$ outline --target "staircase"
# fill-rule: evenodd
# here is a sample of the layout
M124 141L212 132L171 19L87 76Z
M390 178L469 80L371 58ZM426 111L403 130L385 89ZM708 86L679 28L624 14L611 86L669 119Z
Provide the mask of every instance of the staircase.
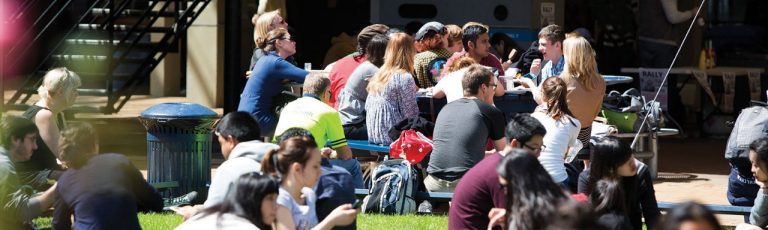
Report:
M105 106L72 108L72 112L92 112L110 114L119 111L143 83L147 81L152 71L169 52L179 52L184 50L186 31L211 0L56 0L47 1L29 0L23 2L16 12L12 12L11 20L33 8L42 9L31 27L21 38L32 42L18 43L5 53L10 66L16 65L20 59L11 58L30 51L34 46L45 47L41 38L60 37L52 43L46 42L53 48L41 49L45 53L33 71L26 76L21 86L3 107L12 110L23 110L31 103L30 98L36 94L46 70L63 66L77 73L81 78L83 84L78 90L79 95L108 97Z

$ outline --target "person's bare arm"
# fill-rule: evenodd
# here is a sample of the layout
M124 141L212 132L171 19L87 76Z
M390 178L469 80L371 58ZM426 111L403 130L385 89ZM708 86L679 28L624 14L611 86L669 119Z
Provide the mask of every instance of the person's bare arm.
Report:
M497 140L495 140L493 141L496 151L503 151L506 145L505 140L505 138L501 138Z
M292 215L289 209L281 205L278 205L276 216L276 221L274 225L276 230L295 230L296 228L295 224L294 224Z
M345 204L338 207L331 212L323 221L318 223L318 225L314 226L311 230L329 230L336 226L345 226L351 224L356 218L358 211L357 209L353 209L351 204Z
M687 21L692 18L695 14L695 9L684 11L679 11L677 7L678 1L676 0L661 0L662 6L666 19L672 24L676 24Z
M497 86L495 89L494 96L500 97L498 96L503 96L505 92L505 83L502 81L498 79L500 78L495 78L495 83Z
M353 158L352 152L348 145L344 145L335 149L337 152L338 157L342 159L343 160L349 160Z
M59 155L59 151L58 145L60 137L60 131L56 123L56 116L49 110L42 109L38 112L35 117L35 123L39 130L40 137L57 159Z

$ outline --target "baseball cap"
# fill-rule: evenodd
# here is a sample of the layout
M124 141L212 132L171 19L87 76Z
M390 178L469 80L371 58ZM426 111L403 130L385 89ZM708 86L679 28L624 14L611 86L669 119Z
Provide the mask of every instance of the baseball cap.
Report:
M434 31L439 33L445 29L444 25L438 22L433 21L425 24L421 27L415 35L415 39L417 40L421 40L425 38L426 34L430 31Z

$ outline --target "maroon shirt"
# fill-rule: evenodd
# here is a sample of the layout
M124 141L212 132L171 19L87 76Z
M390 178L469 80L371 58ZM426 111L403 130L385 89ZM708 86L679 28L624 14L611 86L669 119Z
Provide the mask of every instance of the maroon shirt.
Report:
M338 109L337 104L337 98L339 94L343 89L346 84L348 79L351 74L359 65L367 60L366 55L362 55L355 57L351 55L340 59L336 62L332 68L329 73L329 79L331 82L330 88L331 96L329 100L329 104L335 109Z
M479 64L484 66L496 68L498 70L499 76L504 76L505 73L500 61L494 54L490 53L480 61ZM445 65L446 67L450 66L453 62L467 55L467 52L463 51L459 52L456 52L446 61ZM447 73L447 68L445 68L446 71L443 71L442 75L448 74Z
M471 229L486 230L489 222L488 214L492 208L505 208L507 199L498 180L498 174L496 171L497 164L502 160L503 156L497 153L486 157L465 173L456 188L452 198L452 203L449 212L449 229Z

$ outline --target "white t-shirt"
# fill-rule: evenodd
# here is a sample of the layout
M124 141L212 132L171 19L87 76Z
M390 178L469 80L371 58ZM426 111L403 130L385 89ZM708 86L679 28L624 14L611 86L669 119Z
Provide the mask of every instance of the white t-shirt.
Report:
M566 152L571 148L575 147L578 141L577 137L580 130L580 124L578 120L567 115L557 121L542 112L538 111L531 114L531 116L537 119L545 128L547 132L543 139L543 147L538 159L542 165L552 177L556 183L560 183L566 180L568 176L564 165ZM574 149L573 151L578 151L578 149Z
M452 72L446 75L437 83L436 88L441 88L445 94L448 103L453 101L464 97L463 93L462 80L467 68L462 68L462 69Z
M219 218L219 214L210 214L203 216L199 214L192 217L188 220L183 223L179 226L174 229L179 230L199 230L218 229L257 230L259 229L248 220L233 214L225 213Z
M301 190L302 194L303 194L306 205L301 205L296 202L287 190L284 190L281 186L277 199L277 204L286 207L292 215L293 221L297 230L309 230L318 224L318 218L316 214L316 206L315 206L317 199L313 189L305 187Z

